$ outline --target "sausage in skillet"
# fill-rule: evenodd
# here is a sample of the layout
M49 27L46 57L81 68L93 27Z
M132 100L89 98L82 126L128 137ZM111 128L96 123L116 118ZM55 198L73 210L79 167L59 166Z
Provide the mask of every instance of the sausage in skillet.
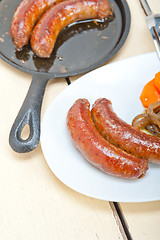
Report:
M28 43L32 30L35 24L42 14L50 7L60 1L61 0L23 0L18 6L15 11L12 21L10 31L11 36L14 41L14 43L18 50L19 50L25 45Z
M74 144L79 150L84 157L92 164L96 167L108 174L127 179L135 179L140 177L144 175L148 168L148 160L140 159L130 154L129 154L113 145L106 140L100 135L95 126L93 122L91 117L91 113L89 109L90 105L87 99L78 99L73 105L70 109L67 116L67 126L72 140Z
M160 139L157 137L149 135L134 128L130 125L122 120L113 112L112 105L111 101L107 99L103 98L102 99L98 99L93 106L91 112L94 123L99 132L102 136L113 144L129 153L130 153L140 158L144 158L148 160L149 162L153 163L160 164Z
M101 20L109 16L111 12L110 7L108 0L69 0L60 3L54 6L47 10L38 22L33 31L31 38L31 46L33 50L39 57L46 58L50 57L54 47L58 35L62 29L70 24L81 20L92 19L99 19Z

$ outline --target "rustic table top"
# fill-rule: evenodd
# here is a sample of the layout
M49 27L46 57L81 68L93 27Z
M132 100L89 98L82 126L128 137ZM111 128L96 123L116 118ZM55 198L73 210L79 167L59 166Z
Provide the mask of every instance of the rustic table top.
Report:
M31 75L20 71L0 60L0 72L1 76L0 89L0 110L1 114L0 123L1 132L0 137L0 239L7 240L19 240L17 239L30 240L34 239L43 240L59 239L68 240L82 239L91 240L102 240L109 239L113 240L122 239L127 239L118 221L110 202L95 199L83 195L72 190L66 186L56 178L49 168L43 155L40 144L33 152L22 154L14 152L10 147L8 139L11 127L27 93L31 80ZM160 230L159 226L160 218L160 200L155 202L135 203L119 203L120 208L131 236L135 240L143 239L148 240L152 239L156 240L160 240ZM145 22L144 13L140 5L139 0L127 0L131 14L131 28L127 39L120 51L108 62L115 62L130 57L146 53L155 51L153 41ZM52 80L48 83L45 94L42 109L42 118L50 103L63 90L68 86L64 78ZM153 12L160 13L160 7L159 0L148 0ZM72 82L76 80L79 76L71 77Z

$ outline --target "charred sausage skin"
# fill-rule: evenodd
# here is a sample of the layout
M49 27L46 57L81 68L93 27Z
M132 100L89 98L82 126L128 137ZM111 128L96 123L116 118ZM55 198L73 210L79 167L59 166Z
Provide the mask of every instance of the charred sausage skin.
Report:
M31 46L33 50L39 57L46 58L50 57L59 33L62 29L70 24L81 20L92 19L101 19L105 18L109 16L111 12L110 7L108 0L69 0L60 3L55 6L53 6L45 12L45 13L38 22L33 31L31 38Z
M148 168L148 160L140 159L116 147L107 141L100 135L95 126L93 122L91 117L91 113L89 109L91 104L85 99L78 99L73 105L68 112L67 117L67 127L70 134L72 140L76 148L78 148L81 153L84 157L87 160L96 167L108 174L127 179L135 179L140 177L144 175Z
M60 1L61 0L23 0L18 6L15 11L11 24L10 31L11 36L17 49L20 50L23 46L27 44L31 35L32 30L35 24L42 14L50 7Z
M153 163L160 164L160 139L157 137L149 135L134 128L130 125L121 119L115 114L113 110L111 101L107 99L103 98L101 98L96 101L93 106L91 112L94 123L100 134L106 139L116 146L117 146L122 149L129 153L131 153L136 156L140 158L144 158L148 160L149 162Z

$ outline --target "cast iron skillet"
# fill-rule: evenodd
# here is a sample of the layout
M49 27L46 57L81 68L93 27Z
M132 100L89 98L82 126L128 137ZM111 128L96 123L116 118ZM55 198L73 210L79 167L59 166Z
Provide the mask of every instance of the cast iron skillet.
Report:
M22 153L31 151L37 147L40 137L40 129L41 107L46 85L49 80L53 78L67 77L84 73L96 68L103 64L116 54L119 49L121 48L125 41L129 32L130 24L130 12L127 4L125 0L109 0L114 14L112 18L98 24L92 21L78 23L64 29L60 34L57 40L55 48L52 55L49 59L42 59L37 57L32 51L29 44L23 48L20 52L17 52L10 36L10 25L14 11L20 0L0 0L0 57L6 62L20 70L32 74L32 81L26 97L22 106L12 127L9 138L10 146L17 152ZM21 135L23 128L28 124L29 126L29 136L27 139L23 139Z

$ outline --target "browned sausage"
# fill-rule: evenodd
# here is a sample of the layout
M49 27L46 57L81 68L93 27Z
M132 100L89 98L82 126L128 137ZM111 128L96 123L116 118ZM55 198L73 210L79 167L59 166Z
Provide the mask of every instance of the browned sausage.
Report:
M100 99L98 99L93 106L92 110L91 111L92 117L96 127L102 136L113 144L126 151L129 153L131 153L140 158L144 158L153 163L160 164L160 139L157 137L149 135L134 128L130 125L122 120L113 112L112 105L111 101L104 98Z
M140 159L116 147L107 141L100 135L95 126L93 122L91 117L91 113L89 109L90 105L87 99L78 99L73 105L70 109L67 116L67 126L72 140L74 144L79 150L84 157L92 164L96 167L105 172L112 175L123 178L129 179L133 179L138 178L144 175L148 168L148 160Z
M108 0L67 0L69 1L62 2L50 8L46 12L41 18L35 27L32 34L31 39L31 46L33 50L37 55L41 57L46 58L50 56L52 52L58 35L61 30L65 27L70 24L81 20L92 19L102 19L110 15L110 6Z
M28 43L32 30L35 24L41 15L50 7L60 1L61 0L23 0L18 6L15 11L12 21L10 31L11 37L13 38L15 46L20 50L22 47Z

